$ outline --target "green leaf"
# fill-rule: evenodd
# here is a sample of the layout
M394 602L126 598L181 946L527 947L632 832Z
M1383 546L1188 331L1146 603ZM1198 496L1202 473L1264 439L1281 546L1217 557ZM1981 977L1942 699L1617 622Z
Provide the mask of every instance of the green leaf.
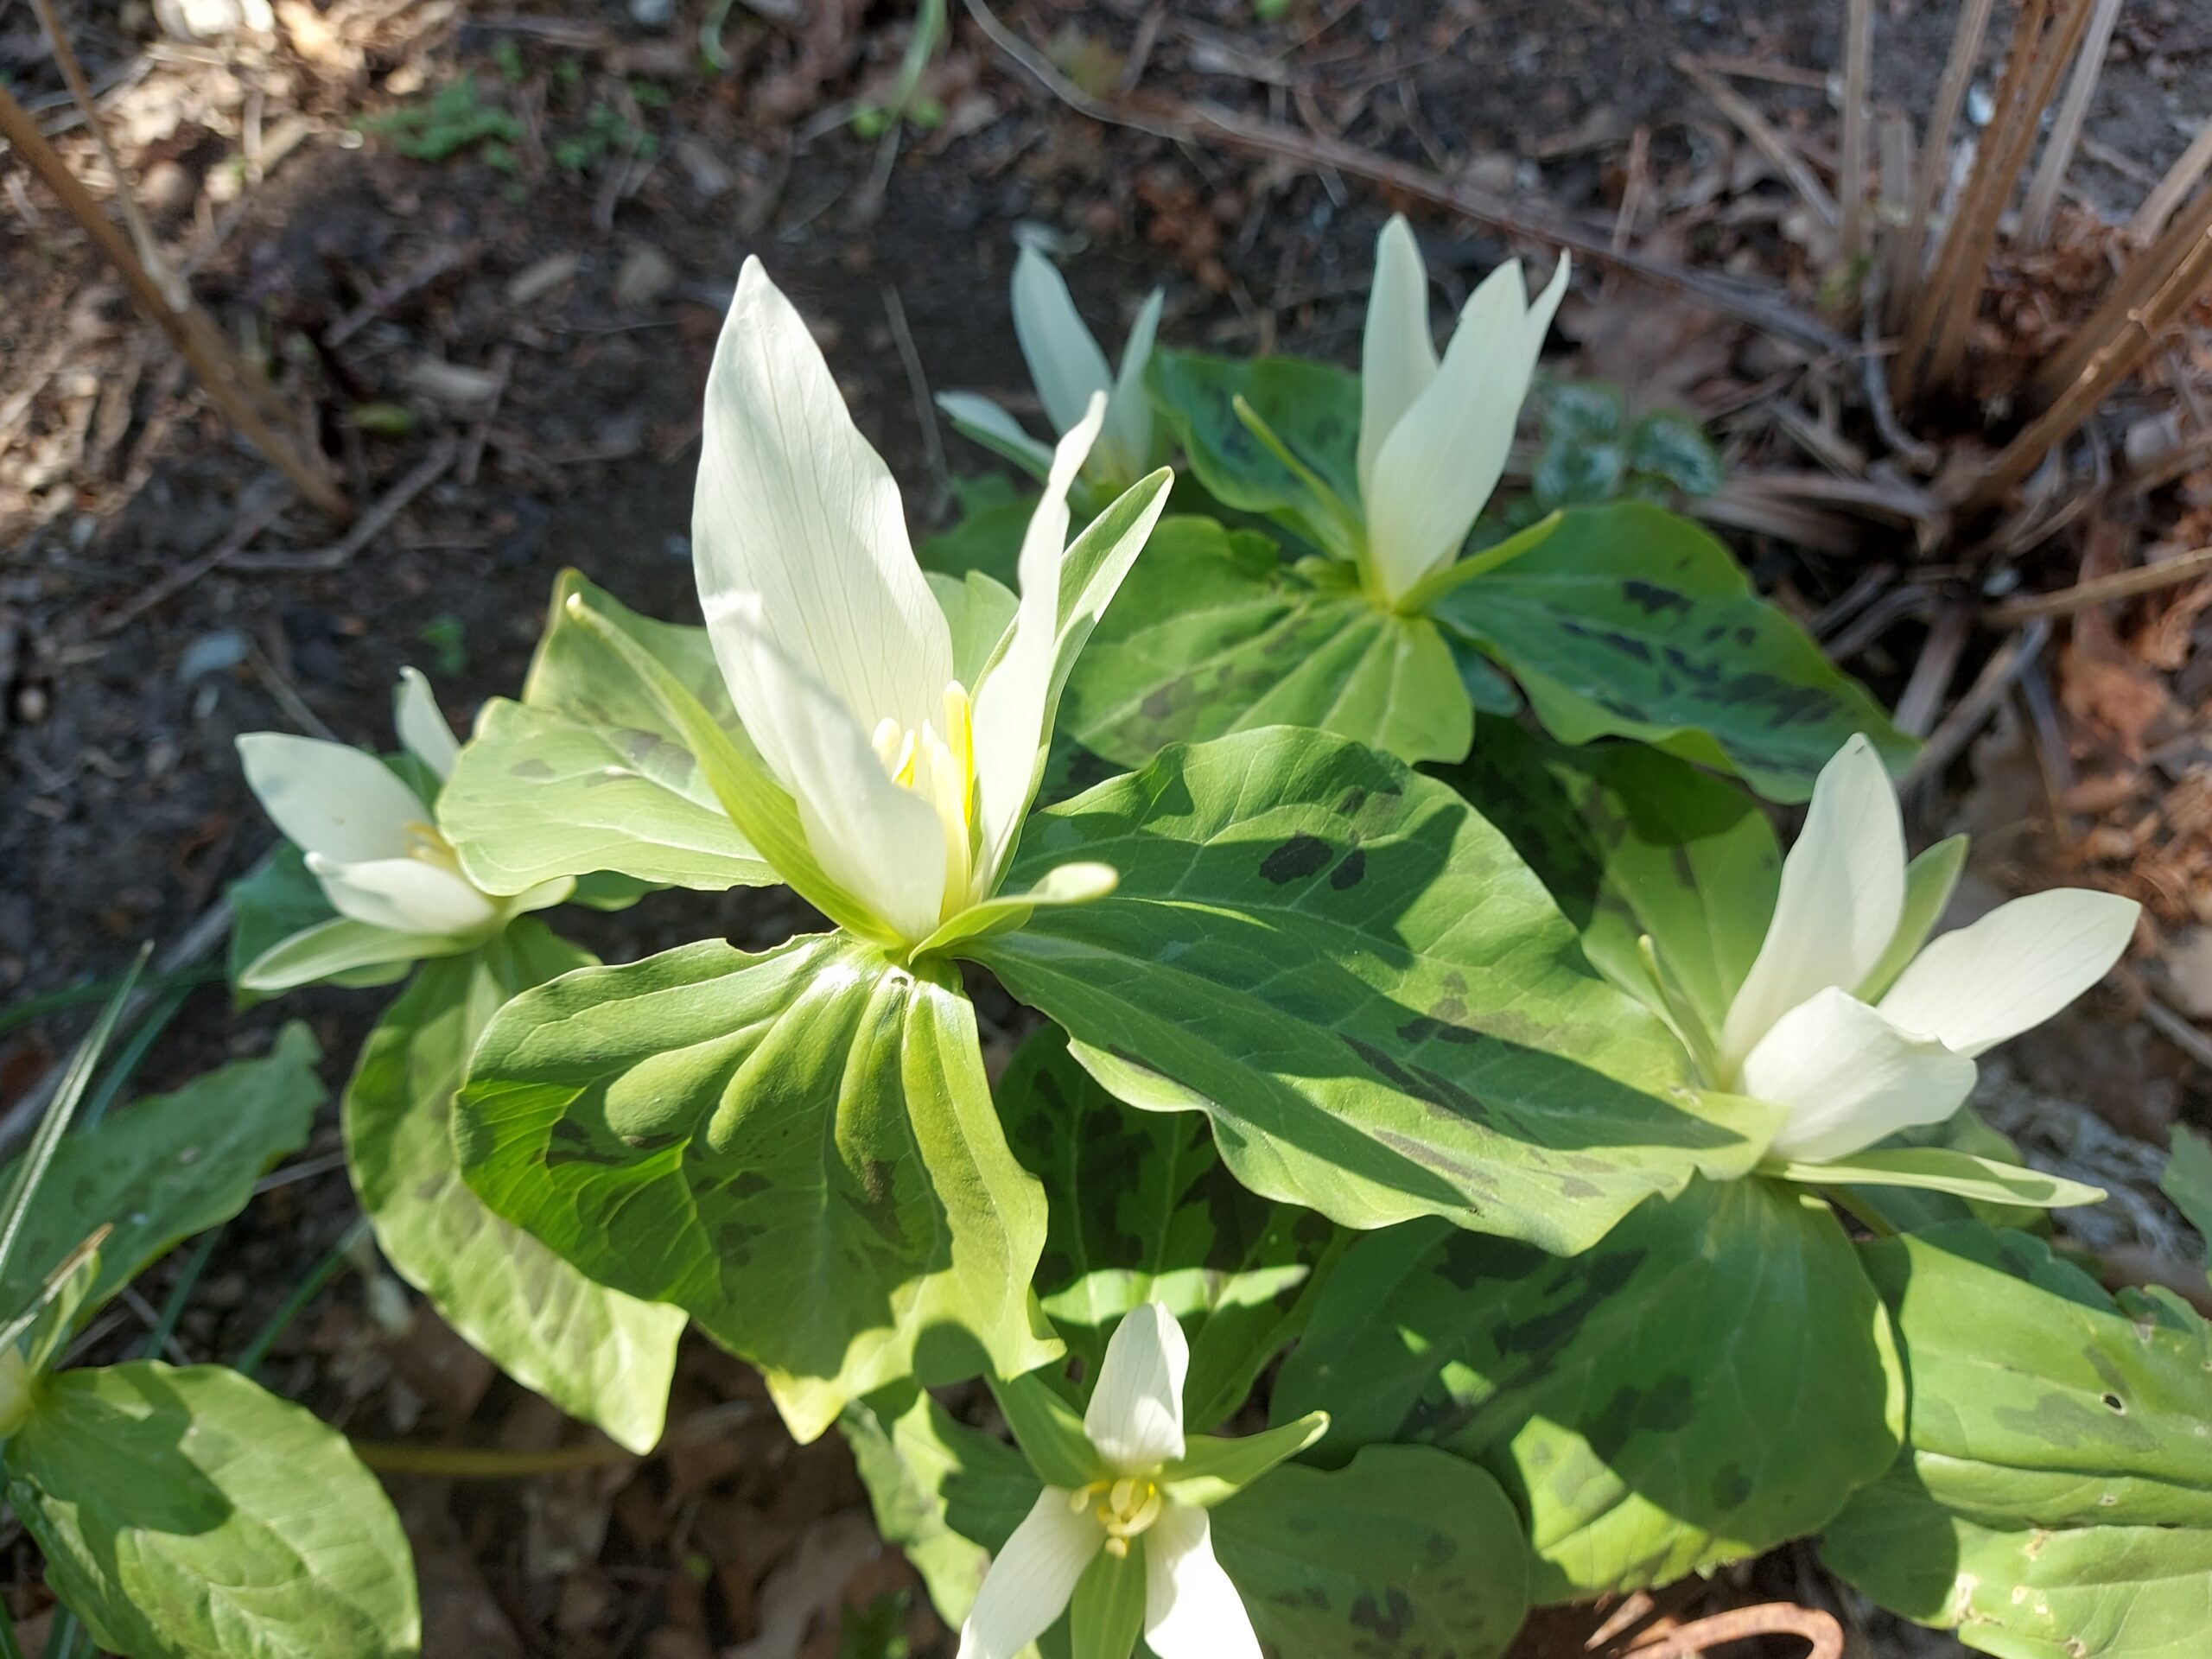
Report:
M1274 724L1300 725L1339 733L1414 761L1464 756L1472 731L1468 693L1445 639L1426 617L1395 615L1375 607L1342 568L1284 566L1267 537L1229 531L1210 518L1165 519L1092 639L1069 686L1065 721L1075 739L1112 762L1140 766L1168 742L1202 740Z
M1047 1485L1078 1490L1102 1478L1108 1471L1085 1433L1081 1417L1062 1399L1041 1370L1008 1379L989 1378L991 1390L1027 1463Z
M1007 1152L984 1079L971 1007L946 973L911 974L844 935L811 935L756 957L709 941L620 968L586 969L520 995L496 1015L478 1047L455 1116L463 1173L485 1202L605 1285L684 1308L707 1333L762 1368L785 1421L802 1440L818 1435L849 1399L922 1369L940 1380L985 1368L1019 1376L1058 1351L1033 1332L1029 1286L1045 1231L1042 1193Z
M1866 691L1832 666L1796 623L1756 594L1725 548L1694 524L1644 504L1571 510L1546 541L1498 570L1456 588L1435 607L1436 620L1486 650L1512 674L1548 731L1569 744L1614 734L1658 745L1692 760L1734 771L1766 798L1793 802L1807 799L1820 768L1853 733L1866 733L1893 768L1914 751Z
M963 578L973 573L986 575L1011 589L1017 584L1020 547L1039 499L1033 490L1017 493L1013 486L995 476L985 482L1004 487L978 493L982 499L968 502L962 519L950 530L924 540L917 548L917 561L925 571Z
M1009 1144L1047 1193L1047 1232L1036 1287L1057 1329L1094 1375L1117 1320L1144 1301L1161 1301L1183 1323L1192 1350L1185 1395L1187 1427L1208 1429L1241 1407L1259 1370L1295 1337L1341 1235L1313 1211L1268 1202L1240 1185L1223 1163L1202 1116L1135 1111L1110 1095L1067 1053L1065 1033L1046 1026L1022 1045L996 1090Z
M497 698L486 705L438 800L439 822L471 879L489 893L516 893L556 877L612 871L651 882L708 890L772 883L779 879L731 820L686 736L619 654L566 606L570 594L582 594L594 613L637 643L697 698L712 719L742 741L705 632L639 617L570 570L556 583L550 619L519 704Z
M318 1047L305 1024L293 1022L282 1028L269 1055L208 1071L174 1092L145 1098L95 1125L63 1137L27 1215L0 1286L0 1307L13 1309L37 1297L53 1268L103 1222L111 1228L100 1246L100 1267L79 1313L95 1311L179 1241L229 1219L246 1205L257 1180L277 1160L304 1147L326 1091L316 1074Z
M1975 1218L1992 1227L2047 1231L2051 1223L2044 1211L2009 1197L1957 1196L1924 1187L1885 1185L1857 1187L1853 1197L1857 1211L1876 1216L1892 1231L1919 1231L1942 1222ZM2025 1172L2016 1145L1983 1122L1969 1104L1941 1122L1905 1129L1880 1144L1882 1148L1931 1147L1962 1154L2002 1166L2008 1174Z
M1725 468L1719 453L1696 422L1685 416L1662 411L1643 417L1630 431L1626 460L1629 469L1636 474L1661 479L1683 494L1694 498L1712 495L1725 483Z
M33 1376L49 1370L62 1353L101 1270L99 1249L111 1229L102 1224L50 1273L34 1300L0 1327L0 1350L19 1348L23 1371Z
M2126 1294L2117 1301L2035 1239L1965 1222L1861 1246L1863 1263L1893 1316L1909 1395L1907 1452L1882 1485L1856 1497L1827 1530L1821 1551L1827 1566L1890 1610L1926 1624L1955 1628L1967 1644L2012 1659L2179 1659L2201 1649L2212 1599L2212 1328L2177 1298Z
M39 1385L35 1412L7 1446L9 1499L46 1556L48 1583L104 1649L140 1659L394 1659L417 1652L421 1624L408 1543L385 1494L334 1429L227 1369L138 1363L51 1376Z
M1619 387L1590 380L1547 383L1542 391L1543 421L1548 434L1586 443L1611 442L1620 436L1625 420L1624 401Z
M264 1001L264 992L245 982L249 969L260 966L263 976L306 983L293 974L316 964L306 959L311 949L320 954L321 944L300 938L339 919L298 848L281 840L248 875L226 890L234 914L226 968L240 1008ZM349 933L339 937L355 940L353 967L340 967L328 976L332 982L358 988L387 983L404 976L415 957L370 950L368 955L382 958L362 963L359 936ZM263 963L281 947L289 947L271 963Z
M1069 1611L1071 1659L1129 1659L1142 1630L1146 1609L1147 1571L1141 1537L1134 1550L1122 1558L1103 1551L1095 1557L1077 1581Z
M473 948L474 938L406 933L348 918L334 918L289 938L249 962L238 976L241 990L267 996L319 981L359 987L391 982L417 961L458 954Z
M1496 1482L1472 1465L1428 1447L1374 1446L1337 1471L1284 1465L1212 1512L1214 1548L1262 1638L1281 1654L1303 1659L1375 1659L1377 1655L1451 1655L1459 1659L1490 1659L1505 1649L1526 1615L1528 1567L1520 1518Z
M906 1384L848 1407L840 1421L869 1497L877 1527L887 1541L900 1547L921 1575L940 1618L956 1630L963 1623L987 1567L989 1553L1001 1547L1034 1503L1042 1485L1019 1450L991 1436L958 1422L933 1397Z
M1826 1207L1759 1180L1696 1184L1672 1202L1648 1201L1584 1255L1551 1259L1523 1245L1419 1223L1369 1237L1347 1252L1277 1383L1271 1410L1280 1418L1319 1407L1332 1415L1324 1452L1390 1441L1429 1442L1478 1462L1503 1482L1526 1516L1536 1557L1532 1594L1547 1605L1661 1584L1759 1552L1821 1525L1857 1487L1878 1478L1897 1451L1882 1311L1840 1228Z
M1619 492L1627 465L1624 451L1617 443L1588 442L1569 436L1555 436L1546 445L1531 475L1530 490L1536 505L1546 512L1560 507L1597 505L1610 500Z
M1363 1229L1428 1213L1567 1253L1587 1247L1647 1193L1677 1192L1694 1173L1743 1173L1772 1131L1773 1109L1688 1088L1684 1055L1658 1020L1588 971L1568 924L1504 840L1449 789L1374 751L1326 734L1278 728L1167 751L1149 766L1033 817L1013 880L1070 858L1096 859L1122 872L1118 890L1093 905L1036 912L1024 929L976 942L970 952L1015 995L1069 1030L1079 1060L1115 1095L1147 1110L1206 1112L1223 1159L1244 1186Z
M2171 1132L2171 1154L2158 1181L2161 1189L2198 1233L2206 1246L2208 1268L2212 1268L2212 1141L2183 1124L2176 1124Z
M1324 551L1347 561L1356 554L1335 504L1318 495L1300 475L1299 467L1310 472L1344 506L1359 502L1357 461L1361 397L1357 378L1334 367L1291 358L1264 358L1249 362L1194 353L1159 350L1148 372L1156 402L1173 429L1199 482L1216 499L1236 510L1265 515ZM1298 461L1298 468L1285 464L1237 411L1240 398Z
M934 598L946 618L953 645L954 678L965 686L976 686L987 663L1018 612L1019 595L1005 584L976 570L959 579L936 574L925 575Z
M1758 950L1777 900L1782 853L1764 810L1738 788L1669 756L1638 745L1608 744L1571 749L1545 741L1508 721L1484 720L1467 762L1445 775L1503 831L1581 931L1584 951L1602 973L1657 1012L1664 1002L1642 960L1637 941L1649 936L1675 989L1690 1004L1704 1030L1717 1033Z
M1898 1186L1937 1192L1993 1203L2044 1208L2069 1207L2099 1202L2106 1196L2104 1190L2022 1166L1936 1147L1872 1148L1837 1160L1814 1164L1783 1160L1763 1166L1763 1173L1783 1180L1820 1185Z
M641 1454L659 1440L683 1313L677 1308L637 1300L586 1276L534 1237L497 1216L464 1184L453 1145L454 1101L474 1046L501 1006L520 992L594 961L525 917L482 951L428 964L368 1037L343 1100L343 1122L354 1186L384 1253L398 1274L429 1298L447 1323L516 1380Z
M1189 1436L1184 1457L1171 1463L1162 1473L1162 1484L1171 1501L1208 1509L1220 1503L1319 1440L1328 1427L1327 1414L1317 1411L1275 1427L1234 1438Z

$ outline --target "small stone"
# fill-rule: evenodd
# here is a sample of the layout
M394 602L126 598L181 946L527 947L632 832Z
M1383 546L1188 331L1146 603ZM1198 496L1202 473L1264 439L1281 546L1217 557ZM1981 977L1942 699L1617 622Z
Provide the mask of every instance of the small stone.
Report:
M623 263L613 284L613 297L616 305L622 309L641 311L652 308L668 294L678 276L675 265L658 247L647 244L634 250Z

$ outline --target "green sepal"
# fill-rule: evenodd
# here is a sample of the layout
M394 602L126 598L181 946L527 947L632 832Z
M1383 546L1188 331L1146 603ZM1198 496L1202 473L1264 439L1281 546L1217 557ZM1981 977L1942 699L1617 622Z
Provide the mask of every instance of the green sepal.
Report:
M1879 960L1853 994L1860 1001L1873 1004L1887 991L1925 944L1949 903L1969 851L1969 836L1958 834L1930 846L1911 860L1906 868L1904 897L1898 925Z
M1185 1456L1166 1464L1159 1479L1164 1494L1172 1502L1209 1509L1231 1497L1284 1461L1311 1446L1326 1433L1330 1418L1325 1411L1313 1411L1288 1423L1241 1437L1187 1436Z
M991 1391L1032 1468L1046 1485L1075 1491L1110 1474L1085 1433L1082 1419L1052 1387L1041 1371L1033 1371L1009 1379L988 1379Z
M1827 1162L1802 1162L1784 1159L1762 1163L1758 1173L1770 1178L1814 1186L1891 1186L1932 1191L1988 1203L2050 1209L2100 1203L2106 1196L2105 1189L1942 1147L1873 1147Z
M1129 1659L1143 1628L1147 1599L1146 1539L1139 1535L1123 1555L1101 1549L1078 1579L1068 1611L1071 1659Z

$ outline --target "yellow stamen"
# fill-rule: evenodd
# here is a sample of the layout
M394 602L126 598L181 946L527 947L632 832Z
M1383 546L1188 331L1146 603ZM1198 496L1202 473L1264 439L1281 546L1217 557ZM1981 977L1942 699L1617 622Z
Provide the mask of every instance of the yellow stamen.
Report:
M1088 1507L1108 1535L1105 1548L1118 1558L1126 1555L1128 1541L1149 1529L1163 1512L1166 1502L1155 1482L1147 1477L1127 1477L1095 1482L1071 1495L1071 1509L1077 1513Z

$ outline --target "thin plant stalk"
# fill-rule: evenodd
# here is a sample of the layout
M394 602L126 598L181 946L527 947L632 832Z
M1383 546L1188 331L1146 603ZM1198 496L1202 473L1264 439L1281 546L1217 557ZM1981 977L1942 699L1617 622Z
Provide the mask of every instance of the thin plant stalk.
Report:
M2128 227L2129 236L2139 243L2149 244L2158 237L2183 200L2212 168L2212 118L2208 119L2189 147L2147 195Z
M1955 29L1951 48L1922 140L1919 175L1895 264L1903 278L1891 291L1885 308L1885 325L1893 331L1901 329L1919 289L1927 233L1943 180L1948 174L1952 136L1986 34L1995 0L1967 0Z
M2167 284L2212 232L2212 188L2208 188L2152 246L2135 257L2102 303L2044 364L2033 385L2033 396L2046 404L2057 398L2083 374L2092 359L2101 353L2117 334L2133 326L2134 316Z
M261 1330L240 1350L232 1367L249 1380L253 1379L276 1340L342 1268L352 1250L369 1235L370 1224L366 1217L358 1218L324 1256L315 1263Z
M2060 189L2070 167L2106 59L2121 6L2121 0L2098 0L2052 130L2022 207L2020 240L2027 246L2044 245Z
M1841 152L1837 186L1842 218L1840 233L1840 257L1847 265L1862 260L1867 251L1866 163L1867 138L1867 102L1870 87L1873 22L1872 0L1848 0L1843 96Z

